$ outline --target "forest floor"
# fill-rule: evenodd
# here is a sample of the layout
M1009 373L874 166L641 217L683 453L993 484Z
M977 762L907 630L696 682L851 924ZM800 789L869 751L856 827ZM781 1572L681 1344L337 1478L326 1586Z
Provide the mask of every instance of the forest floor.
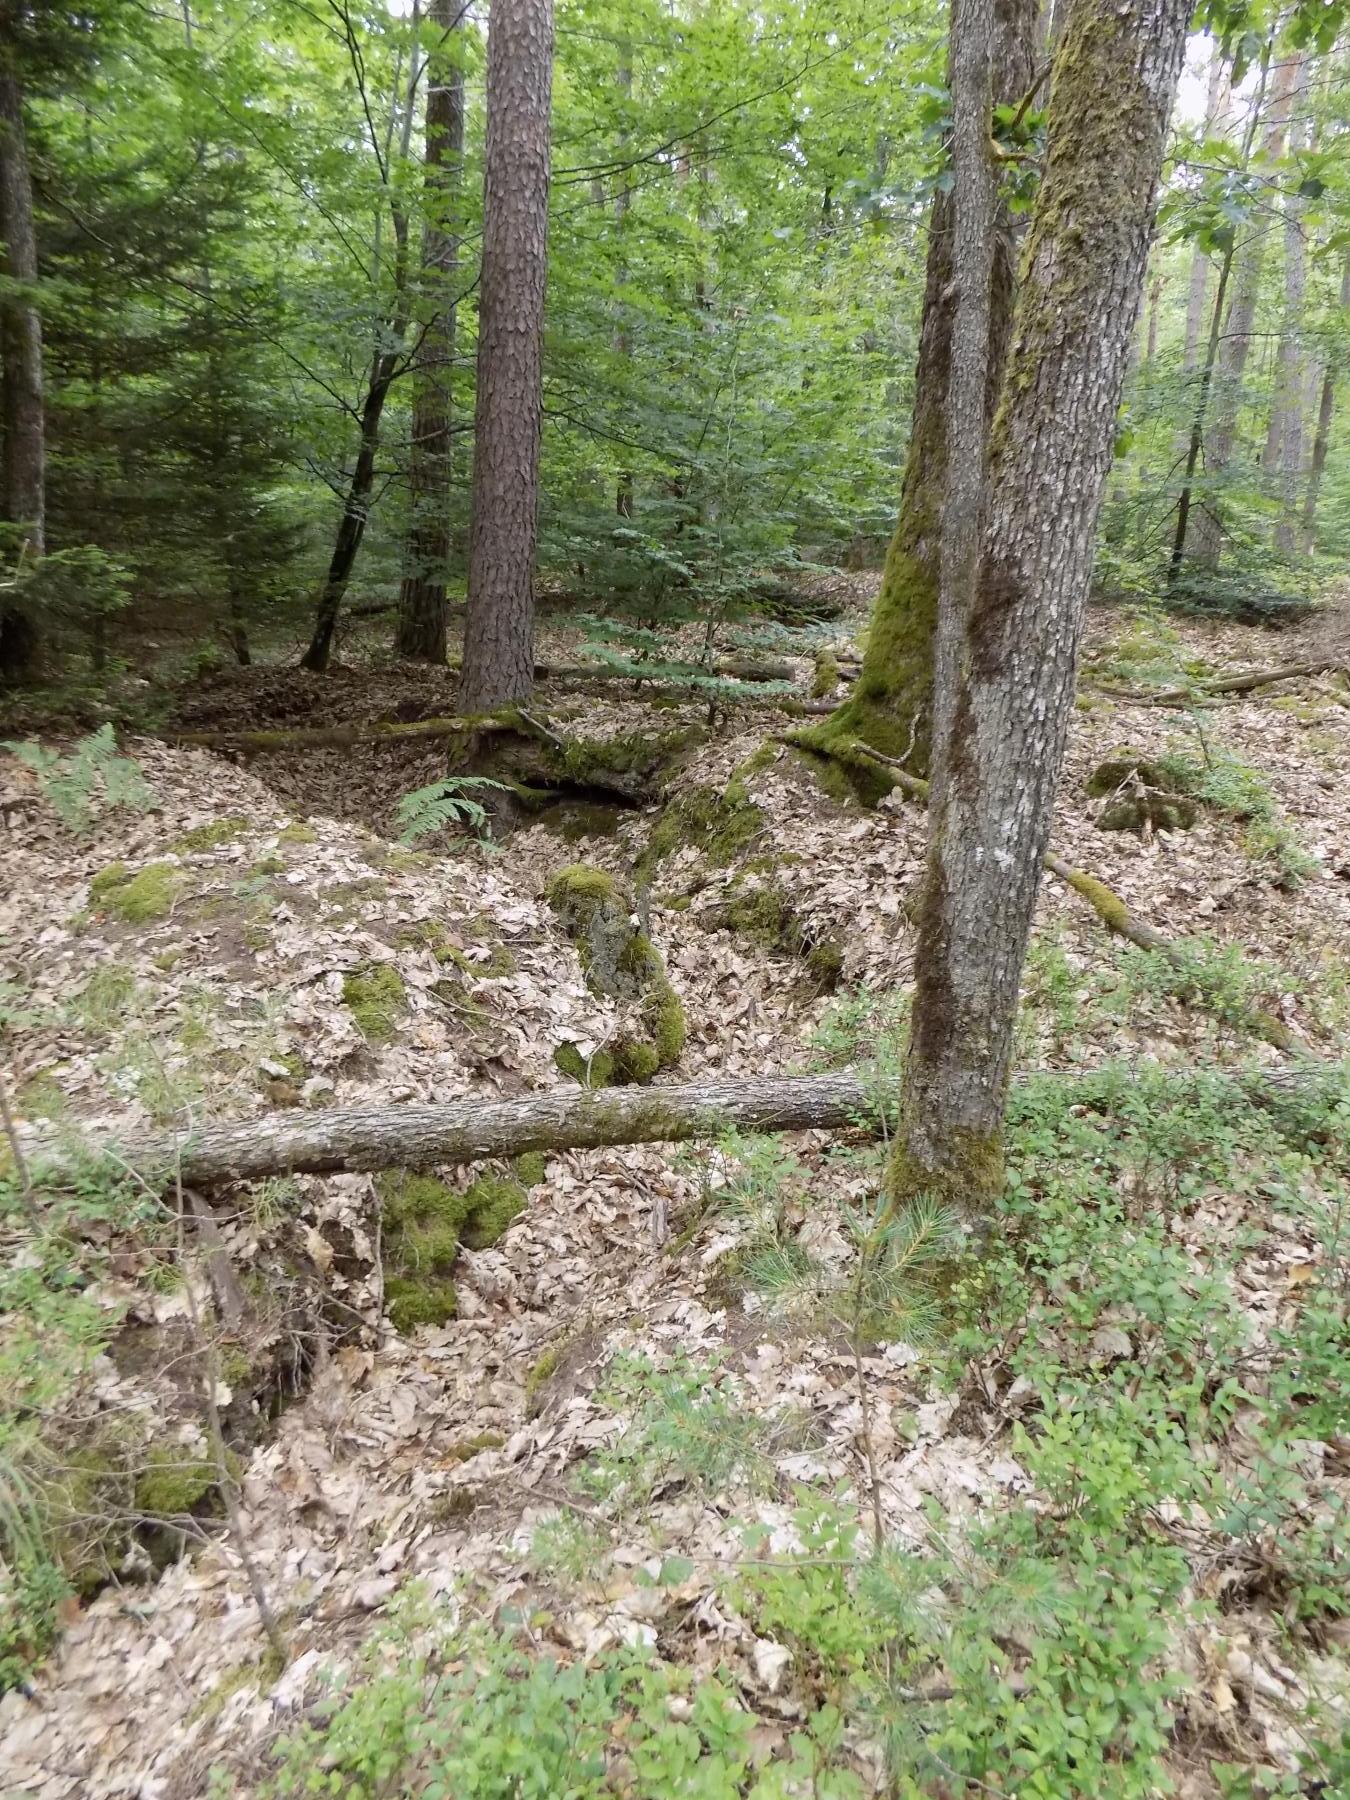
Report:
M875 1190L880 1152L868 1130L692 1147L565 1151L518 1175L530 1198L501 1238L455 1263L456 1317L399 1335L382 1309L396 1249L371 1176L286 1177L213 1195L214 1235L244 1295L243 1323L210 1325L222 1293L176 1217L130 1185L139 1220L96 1208L70 1227L82 1301L65 1386L45 1404L86 1442L129 1420L139 1456L151 1430L202 1458L201 1369L237 1446L247 1548L287 1649L273 1657L234 1540L200 1503L162 1509L87 1489L123 1531L114 1578L63 1604L56 1647L0 1700L0 1792L58 1800L172 1800L301 1792L304 1771L336 1770L332 1793L431 1793L436 1754L407 1733L432 1670L463 1676L457 1635L472 1629L582 1670L644 1645L749 1721L747 1769L786 1771L772 1793L938 1793L959 1752L951 1689L973 1679L949 1611L982 1604L983 1703L1031 1757L998 1749L950 1793L1150 1794L1165 1774L1185 1796L1350 1789L1311 1783L1350 1714L1346 1601L1350 1443L1344 1427L1257 1430L1271 1367L1315 1293L1345 1296L1350 1244L1329 1231L1346 1192L1340 1153L1232 1116L1222 1158L1198 1136L1206 1107L1124 1099L1117 1124L1046 1101L1020 1117L1013 1161L1049 1212L1082 1176L1056 1251L1011 1261L958 1337L855 1345L845 1309L854 1214ZM616 1036L616 1003L595 995L545 896L552 874L582 860L630 880L661 808L563 809L484 848L468 836L406 848L392 825L397 798L444 773L442 746L383 743L232 760L146 738L128 745L154 795L148 811L106 813L73 837L17 761L0 761L7 882L0 904L10 1077L25 1142L309 1106L519 1095L558 1085L557 1045L591 1052ZM1350 1009L1350 684L1330 673L1183 710L1109 695L1330 654L1350 633L1344 611L1280 635L1103 613L1095 621L1053 834L1061 855L1111 885L1140 919L1194 948L1190 983L1114 939L1077 895L1047 876L1027 971L1019 1067L1069 1073L1118 1064L1135 1096L1152 1096L1155 1065L1204 1070L1346 1056ZM779 1072L893 1057L911 972L925 817L897 792L869 811L832 800L782 739L799 721L765 704L731 706L677 774L673 797L742 780L750 806L723 863L696 832L656 866L642 907L689 1023L675 1078ZM1105 1700L1062 1665L1076 1591L1089 1638L1127 1579L1112 1561L1129 1507L1092 1487L1138 1478L1130 1452L1109 1477L1037 1421L1083 1382L1141 1408L1160 1366L1182 1398L1148 1444L1170 1446L1157 1491L1138 1500L1148 1552L1178 1558L1119 1627L1127 1644ZM451 710L448 677L371 668L321 680L266 668L183 692L174 724L186 731L430 716ZM1015 1515L1081 1521L1068 1481L1106 1510L1090 1549L1045 1551L1068 1584L1008 1624L962 1553ZM1183 758L1200 801L1190 830L1102 831L1089 774L1121 746L1136 759ZM877 1649L841 1570L879 1519L919 1615L904 1679L848 1685ZM568 739L702 727L707 707L542 687L536 709ZM619 1709L601 1793L749 1793L752 1773L706 1788L641 1762ZM1050 1742L1048 1720L1118 1708L1097 1752ZM1196 1468L1257 1499L1240 1526L1182 1487ZM710 1754L718 1735L676 1679L660 1704ZM773 890L758 931L726 927L727 902ZM349 1700L321 1745L304 1736L330 1701L373 1687L373 1711ZM0 1224L10 1274L40 1265L13 1219ZM767 1248L807 1280L754 1282L749 1263ZM1286 1022L1292 1051L1251 1038L1256 1006ZM1168 1721L1160 1746L1130 1734L1145 1713ZM0 1332L0 1371L15 1368L17 1328ZM853 1633L832 1665L824 1647L838 1619ZM575 637L559 626L546 653L575 659ZM837 970L792 952L837 945ZM885 1755L921 1773L889 1788ZM72 1436L52 1466L86 1468ZM397 1745L392 1774L359 1760ZM155 1572L176 1532L190 1552ZM458 1194L481 1169L445 1173Z

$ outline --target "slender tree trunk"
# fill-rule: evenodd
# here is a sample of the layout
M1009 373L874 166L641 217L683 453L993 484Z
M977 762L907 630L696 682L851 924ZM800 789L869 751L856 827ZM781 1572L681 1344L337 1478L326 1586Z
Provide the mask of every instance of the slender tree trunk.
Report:
M1217 566L1223 543L1222 507L1216 496L1236 447L1247 357L1251 343L1269 229L1267 218L1256 219L1235 261L1232 298L1212 385L1213 419L1204 436L1204 464L1207 487L1214 491L1194 514L1187 554L1205 567ZM1270 107L1262 145L1265 156L1273 162L1283 154L1292 101L1297 86L1300 58L1295 55L1283 58L1273 68L1270 90Z
M459 0L433 0L429 17L443 34L428 68L425 135L425 189L428 214L423 243L424 303L429 309L416 359L409 480L410 522L395 647L400 658L445 664L447 620L446 580L450 554L450 510L452 473L451 385L456 329L455 289L459 262L458 224L455 219L464 150L464 81L454 34L461 15Z
M1206 311L1210 262L1209 254L1197 244L1192 253L1183 349L1183 369L1189 373L1198 365ZM1226 63L1217 41L1211 47L1207 85L1205 123L1207 134L1221 128L1228 114L1228 89Z
M953 276L953 203L951 193L939 191L932 200L914 406L897 524L870 624L861 675L851 696L823 726L802 735L804 743L823 752L859 739L882 751L903 758L918 773L927 768L930 747L935 635L938 609L941 510L947 466L947 409L955 306ZM1033 81L1038 28L1036 0L995 0L992 92L996 103L1017 105L1028 95ZM1002 203L998 204L990 286L987 417L991 423L1011 329L1017 262L1016 220Z
M42 324L32 291L38 275L36 235L22 96L11 44L0 44L0 231L4 238L4 275L14 287L1 313L4 410L3 515L26 546L26 562L40 558L45 548L45 429ZM40 654L40 634L36 622L20 608L6 608L0 598L0 679L27 679L35 674ZM0 11L0 30L8 29L6 15Z
M888 1194L898 1204L922 1192L942 1196L972 1219L982 1213L1002 1180L1002 1126L1020 978L1071 710L1081 628L1130 337L1137 320L1167 126L1185 49L1189 0L1070 0L1049 106L1047 150L990 453L989 497L977 591L937 714L928 866L919 929L911 1042L902 1090L900 1130L888 1171Z
M358 453L348 487L331 559L316 611L315 629L300 666L315 673L327 671L337 621L368 521L383 412L391 385L400 372L410 316L408 220L390 178L400 76L396 69L395 88L383 153L374 145L386 187L395 242L392 281L391 317L379 324L361 413ZM419 71L415 37L419 9L415 0L412 13L414 35L399 148L400 158L407 161ZM374 267L379 280L381 212L376 218Z
M1303 410L1305 375L1301 333L1306 286L1306 263L1302 200L1291 192L1284 199L1284 315L1279 344L1264 465L1278 480L1281 510L1274 532L1275 549L1290 555L1297 549L1300 528L1299 503L1303 469ZM1289 130L1290 154L1297 155L1306 145L1306 122L1296 117Z
M620 320L614 333L614 349L617 357L625 362L631 355L631 342L624 318L626 299L624 292L628 278L628 268L621 262L618 274ZM616 231L622 246L625 220L630 206L630 179L627 171L621 171L618 177L614 201L614 215ZM616 492L616 514L620 519L631 520L634 510L634 481L631 469L624 469L619 476ZM618 85L626 107L631 101L633 81L631 46L624 44L621 49L618 73ZM629 134L625 128L620 137L620 152L626 152Z
M1313 551L1315 542L1318 500L1327 457L1334 406L1336 382L1336 364L1334 355L1328 355L1323 375L1302 520L1302 547L1305 553ZM1344 313L1350 308L1350 252L1343 262L1338 304Z
M553 22L552 0L492 0L488 48L483 237L467 619L459 703L462 713L480 712L529 699L533 682L534 580L542 406L541 369L547 246Z

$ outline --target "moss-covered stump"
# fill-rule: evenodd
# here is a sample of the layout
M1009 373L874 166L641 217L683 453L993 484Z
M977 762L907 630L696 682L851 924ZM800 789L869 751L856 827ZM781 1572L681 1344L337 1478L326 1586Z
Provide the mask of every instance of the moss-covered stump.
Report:
M588 986L594 994L620 1002L634 1015L638 1026L587 1060L574 1043L562 1044L554 1054L559 1070L592 1087L647 1082L660 1070L677 1062L685 1044L686 1024L682 1003L668 980L660 953L636 922L633 898L605 871L577 863L561 870L550 883L547 897L565 932L576 946Z
M465 1190L456 1190L432 1176L397 1169L380 1176L376 1184L381 1206L385 1270L385 1309L396 1329L405 1334L420 1325L442 1325L457 1316L457 1298L452 1275L462 1247L480 1251L497 1243L528 1203L528 1188L544 1179L544 1158L540 1154L520 1157L509 1175L484 1173Z
M819 992L832 992L837 986L843 970L843 950L835 936L817 931L806 921L786 893L771 881L738 887L730 897L701 914L701 921L713 929L726 929L747 936L761 946L804 962Z
M1196 803L1184 793L1166 767L1145 755L1121 749L1112 753L1093 770L1085 786L1090 797L1107 801L1096 821L1099 829L1110 831L1131 831L1141 835L1149 829L1179 830L1191 828L1196 818Z

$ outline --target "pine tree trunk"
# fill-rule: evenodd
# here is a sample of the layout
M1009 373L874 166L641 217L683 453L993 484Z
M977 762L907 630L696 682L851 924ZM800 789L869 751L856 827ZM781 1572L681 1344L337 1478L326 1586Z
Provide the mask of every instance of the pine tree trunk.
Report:
M395 649L401 658L443 665L446 659L447 602L446 583L450 552L450 510L452 473L451 386L456 324L454 293L459 261L459 240L454 219L464 148L464 82L454 33L462 15L459 0L434 0L428 17L444 36L429 62L425 133L425 185L428 214L423 243L426 318L416 358L409 479L410 521L405 570L401 586Z
M1210 394L1213 409L1211 422L1204 434L1204 464L1207 487L1219 488L1235 451L1247 358L1252 339L1268 233L1267 221L1258 218L1235 259L1232 297ZM1283 58L1273 67L1268 120L1262 143L1264 157L1275 162L1283 153L1292 99L1297 83L1300 58L1296 55ZM1223 543L1222 505L1214 491L1193 513L1187 555L1202 566L1217 567Z
M802 742L823 752L857 739L903 760L921 774L929 763L935 638L938 609L941 507L947 468L947 406L955 306L953 286L953 203L951 193L939 190L932 201L914 407L897 523L870 625L861 674L849 699L822 726L802 734ZM1038 28L1036 0L997 0L994 19L993 90L995 103L1018 105L1031 88ZM987 416L992 419L1012 324L1017 255L1015 220L1003 204L998 205L990 287Z
M38 276L37 249L22 93L13 62L13 45L0 45L0 231L4 239L4 274L9 283L22 285L4 304L1 316L4 414L3 509L4 519L17 528L20 544L26 543L26 562L40 558L45 548L45 428L42 324L30 291ZM28 680L37 672L41 637L36 623L21 609L6 609L0 599L0 679Z
M1098 510L1110 462L1119 400L1143 283L1168 121L1183 58L1189 14L1188 0L1070 0L1049 106L1047 150L990 453L989 498L976 594L938 707L928 864L918 936L911 1042L902 1089L901 1124L886 1183L895 1204L921 1193L941 1195L971 1218L983 1212L1002 1181L1002 1125L1020 980L1070 713Z
M529 699L533 682L534 577L542 407L541 360L547 253L550 117L553 40L552 0L493 0L489 29L483 235L467 619L459 706L463 713L481 712Z

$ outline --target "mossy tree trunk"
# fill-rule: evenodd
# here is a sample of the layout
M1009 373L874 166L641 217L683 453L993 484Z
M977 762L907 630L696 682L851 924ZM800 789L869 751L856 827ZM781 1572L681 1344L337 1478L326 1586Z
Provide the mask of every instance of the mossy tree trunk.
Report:
M952 193L939 190L932 203L913 415L897 524L887 555L881 590L873 610L861 672L851 695L826 722L801 733L802 745L826 753L857 738L887 754L900 756L915 773L928 770L939 581L941 508L947 469L948 400L955 307L953 259L954 210ZM996 104L1018 104L1033 85L1038 11L1035 0L995 0L991 90ZM986 411L991 422L1012 326L1017 250L1015 220L1005 204L997 205L990 284Z
M1021 970L1040 878L1069 718L1098 511L1110 461L1121 389L1142 290L1167 125L1184 54L1188 0L1072 0L1055 62L1046 153L992 443L983 544L973 603L962 621L938 706L928 865L919 927L911 1040L901 1097L901 1124L886 1180L893 1203L931 1192L978 1218L1002 1180L1002 1128Z

